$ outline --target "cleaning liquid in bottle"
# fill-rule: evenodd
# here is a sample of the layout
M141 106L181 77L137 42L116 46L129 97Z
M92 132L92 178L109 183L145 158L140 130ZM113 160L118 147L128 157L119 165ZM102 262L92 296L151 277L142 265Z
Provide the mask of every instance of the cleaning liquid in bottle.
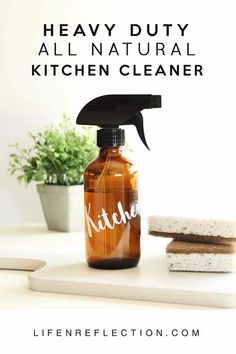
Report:
M143 128L143 119L140 111L145 108L161 107L161 96L143 95L108 95L99 97L87 104L78 115L77 124L96 125L102 128L97 131L97 144L100 148L99 156L88 165L84 173L84 177L86 253L88 265L95 268L106 269L116 269L133 267L137 265L140 258L140 213L138 203L138 191L137 172L134 165L122 155L122 147L125 143L125 131L118 126L132 124L136 126L139 136L148 149Z

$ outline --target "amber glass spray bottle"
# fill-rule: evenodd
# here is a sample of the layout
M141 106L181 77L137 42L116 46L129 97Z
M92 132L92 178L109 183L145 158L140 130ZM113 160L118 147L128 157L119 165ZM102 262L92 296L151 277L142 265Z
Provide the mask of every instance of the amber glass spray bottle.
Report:
M96 125L102 128L97 131L97 144L100 148L99 156L87 166L84 175L85 203L85 219L86 253L88 265L95 268L110 269L129 268L137 265L140 257L140 217L138 203L137 171L132 163L122 155L122 147L125 143L125 131L118 126L132 124L136 126L137 131L144 145L148 148L143 129L143 118L140 112L142 109L161 107L161 96L145 95L109 95L99 97L88 103L80 112L77 119L77 124L90 125Z

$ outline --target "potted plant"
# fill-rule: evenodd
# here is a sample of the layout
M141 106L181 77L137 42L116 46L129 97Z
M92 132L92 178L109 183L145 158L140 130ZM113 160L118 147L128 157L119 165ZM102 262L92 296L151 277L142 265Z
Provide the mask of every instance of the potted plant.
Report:
M37 187L48 229L53 230L70 232L82 229L83 223L83 173L86 166L97 154L97 149L94 138L90 128L82 128L77 132L70 119L65 114L62 121L58 127L51 126L43 131L35 134L29 133L32 143L31 148L21 148L18 143L12 145L16 151L10 155L9 170L11 175L16 174L18 182L24 182L27 186L31 181L40 182Z

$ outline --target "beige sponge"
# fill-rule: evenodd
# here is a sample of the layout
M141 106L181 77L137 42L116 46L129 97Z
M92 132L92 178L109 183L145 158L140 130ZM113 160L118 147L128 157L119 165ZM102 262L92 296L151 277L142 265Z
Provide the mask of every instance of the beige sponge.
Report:
M150 235L173 238L174 240L185 241L197 242L216 243L230 243L236 241L236 222L224 220L204 219L186 218L166 216L150 216L148 220L148 227Z
M175 241L171 241L166 248L167 256L168 269L171 271L183 271L206 272L232 272L236 270L236 249L235 245L229 244L214 244L198 243Z

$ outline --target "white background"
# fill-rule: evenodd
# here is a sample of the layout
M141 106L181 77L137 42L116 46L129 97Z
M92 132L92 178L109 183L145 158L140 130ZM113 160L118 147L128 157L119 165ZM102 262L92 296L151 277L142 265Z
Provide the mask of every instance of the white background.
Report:
M8 145L17 141L27 146L27 131L36 132L53 122L58 123L64 111L74 118L85 103L97 96L113 93L143 93L162 94L164 108L145 112L145 129L151 152L146 151L139 141L134 128L128 129L128 140L137 153L140 176L140 191L144 216L150 213L214 217L235 219L236 181L235 154L236 150L235 125L235 1L144 0L121 0L117 1L105 0L40 0L36 1L26 0L0 0L1 45L0 66L0 122L0 223L32 222L44 220L34 184L28 187L19 186L14 177L10 177L7 171L10 151ZM73 29L78 23L87 24L117 23L117 31L111 41L121 42L130 40L128 33L129 23L150 24L176 23L189 24L185 39L181 39L177 32L166 42L190 42L196 57L167 58L150 56L139 59L136 55L130 57L94 58L86 57L85 50L75 61L98 63L114 60L114 65L133 62L157 65L177 62L203 64L204 78L186 77L131 77L127 78L116 75L112 77L75 77L35 78L30 75L31 64L39 61L37 53L43 40L42 23L69 23ZM138 352L151 346L168 351L196 353L211 342L215 353L221 352L225 341L233 348L229 342L233 340L232 326L224 324L232 323L233 311L220 311L213 315L199 312L161 312L151 308L149 312L124 315L126 311L94 313L82 312L73 314L25 313L1 314L1 346L6 354L11 353L23 342L25 352L38 353L46 350L64 352L70 344L78 352L84 345L89 353L98 343L55 341L37 342L29 336L33 326L57 326L62 324L66 326L89 325L95 321L96 325L123 325L129 317L130 325L141 322L146 326L156 325L158 318L163 327L199 325L203 330L201 340L182 339L157 342L139 341L129 345ZM127 350L128 344L108 341L102 352L114 353ZM161 33L154 39L143 35L134 41L167 41ZM75 44L80 43L81 50L86 49L91 37L79 40L67 38ZM94 40L108 42L104 31ZM53 62L54 58L50 57L39 62ZM55 40L47 38L48 44ZM63 44L56 36L56 41ZM61 61L68 61L65 56Z
M130 317L125 316L124 311L108 311L110 312L98 311L95 313L91 311L61 311L60 313L52 311L9 312L1 313L2 320L0 325L1 335L1 344L4 349L4 353L9 354L15 353L18 349L18 353L34 353L36 354L56 352L60 354L68 351L73 354L84 351L89 354L94 352L111 353L117 354L122 352L127 353L131 352L140 353L147 352L154 353L158 352L169 353L173 352L177 354L188 353L196 354L214 349L214 354L222 353L222 349L227 345L227 352L231 354L235 352L234 333L234 326L228 326L228 332L220 324L229 321L233 324L234 320L234 313L229 314L223 311L209 311L206 316L204 311L183 311L179 317L180 311L157 311L153 308L151 313L142 310L130 311ZM170 333L172 329L177 329L179 334L183 328L190 331L193 329L200 329L200 337L165 336L161 337L125 337L121 338L111 337L57 337L53 336L49 337L33 337L33 329L36 329L38 334L41 328L48 329L71 329L100 328L100 330L106 329L107 334L111 328L134 328L146 330L147 329L163 329L163 333ZM22 318L26 319L22 327Z
M161 94L163 98L163 109L144 112L146 135L151 148L150 153L141 144L136 135L135 128L128 129L128 140L138 153L138 157L143 214L151 213L229 218L235 219L236 182L235 153L236 149L235 130L235 54L234 1L138 1L111 1L107 0L95 1L54 1L16 1L1 1L1 49L0 66L1 70L0 145L0 201L1 205L0 222L5 223L37 221L43 220L39 201L34 185L27 187L19 186L14 177L10 177L7 171L9 156L9 144L18 141L24 145L28 145L27 131L38 131L52 122L58 122L64 111L74 119L85 103L97 96L112 93L144 93ZM140 58L134 54L130 57L88 57L88 42L92 41L91 35L81 39L68 37L68 41L81 49L80 56L70 61L81 63L104 63L113 61L114 65L136 62L156 65L181 62L203 64L204 77L123 77L116 75L109 77L31 77L31 63L53 63L55 58L45 59L36 55L43 40L42 23L69 23L72 32L77 24L109 24L116 23L117 27L112 38L108 39L103 29L93 41L113 42L132 41L129 36L129 23L138 23L143 25L143 32L147 23L160 25L160 33L154 38L149 38L143 34L133 41L180 43L190 42L192 51L196 53L196 57L163 57L154 55ZM183 39L175 29L168 41L161 31L162 23L183 24L190 24ZM63 42L57 38L47 37L45 41L51 43L58 41L63 51ZM67 57L63 56L61 61L67 63Z

